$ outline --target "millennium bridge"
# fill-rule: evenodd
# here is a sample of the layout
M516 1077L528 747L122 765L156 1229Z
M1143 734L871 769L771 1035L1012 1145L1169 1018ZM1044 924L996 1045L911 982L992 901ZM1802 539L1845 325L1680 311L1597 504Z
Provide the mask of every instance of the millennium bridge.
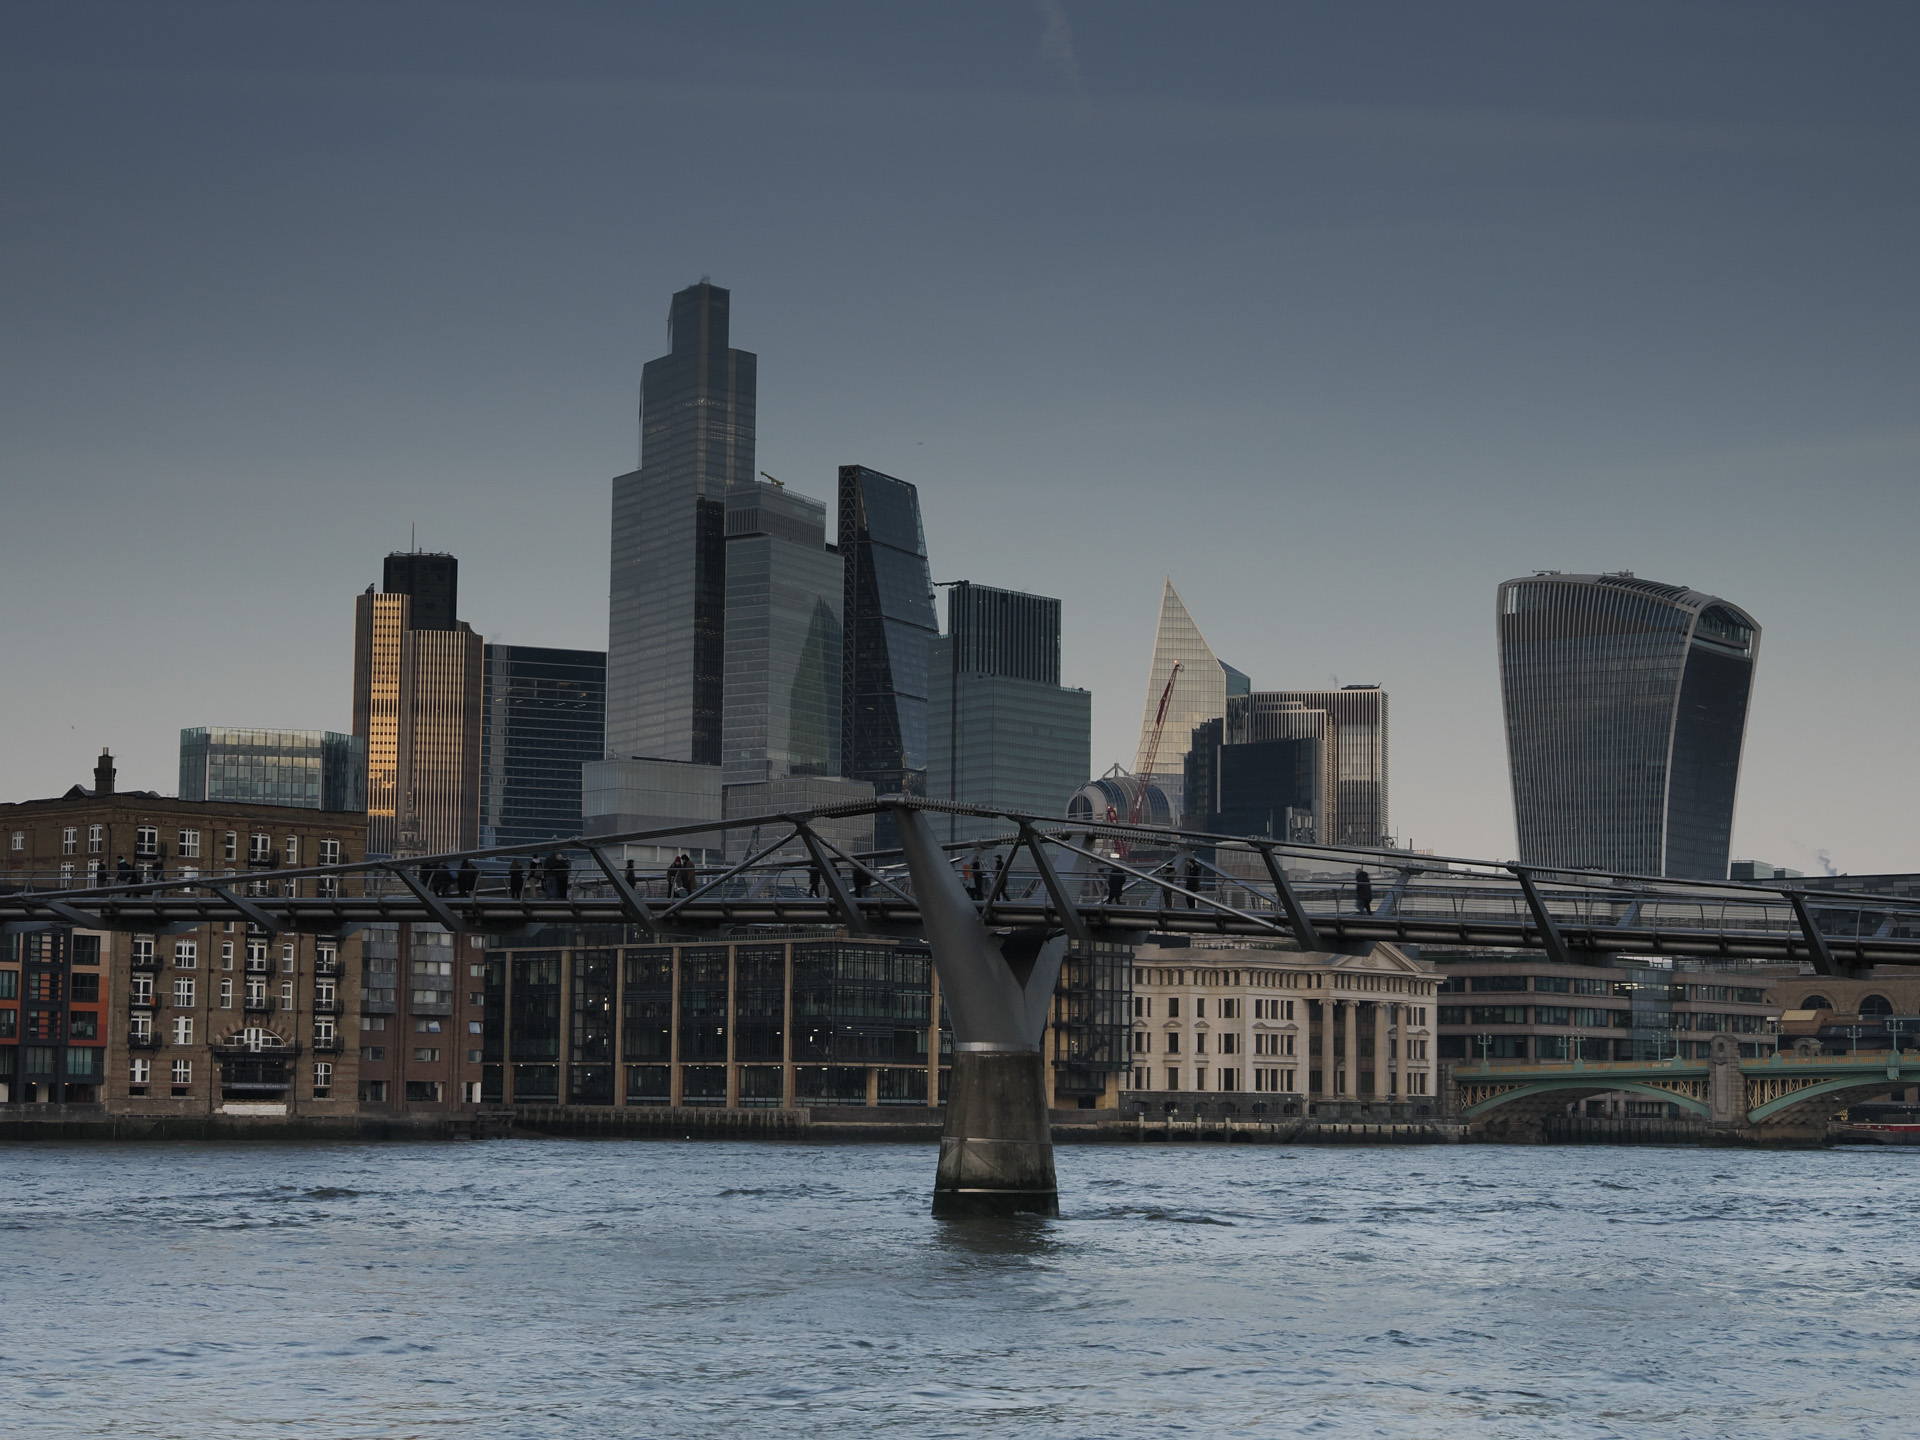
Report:
M1560 963L1619 955L1804 961L1819 975L1862 974L1877 965L1920 965L1920 903L1775 884L1614 875L1382 849L1318 846L1165 827L1078 820L894 796L872 802L526 845L216 875L178 872L77 889L33 881L0 897L0 927L57 925L163 934L229 921L266 931L344 935L369 925L434 924L453 932L510 935L543 926L622 925L649 937L711 934L753 927L832 926L857 934L925 937L947 1001L957 1047L935 1196L936 1213L1057 1209L1040 1041L1066 948L1168 933L1286 942L1308 952L1365 954L1376 943L1542 952ZM1467 1118L1491 1127L1524 1123L1585 1094L1639 1090L1722 1124L1774 1125L1818 1102L1920 1078L1920 1060L1738 1059L1736 1046L1703 1063L1457 1067L1456 1080ZM635 863L683 845L730 856L724 863ZM898 844L878 851L843 842L876 821ZM939 840L938 820L983 831L977 838Z

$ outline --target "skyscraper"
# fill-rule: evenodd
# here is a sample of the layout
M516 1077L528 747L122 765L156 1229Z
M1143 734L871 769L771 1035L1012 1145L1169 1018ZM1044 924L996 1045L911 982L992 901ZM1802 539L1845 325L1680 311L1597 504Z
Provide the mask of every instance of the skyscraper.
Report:
M1149 747L1163 693L1170 678L1175 680L1151 780L1167 792L1178 814L1185 808L1179 792L1184 788L1185 759L1194 729L1207 720L1225 718L1227 697L1249 693L1249 677L1215 656L1168 577L1164 585L1135 767L1137 773L1147 765ZM1182 665L1177 678L1172 673L1176 660Z
M181 730L179 798L184 801L280 805L338 812L365 810L366 744L358 737L328 731L194 727Z
M451 613L458 562L452 556L414 557L442 562L433 566L394 564L408 556L390 556L384 572L388 579L424 585L427 610L443 623L431 628L415 625L410 593L366 591L356 600L354 734L365 743L367 760L368 851L375 854L432 853L477 845L483 661L482 639Z
M839 467L838 546L843 564L842 733L843 775L872 783L877 794L925 794L930 647L938 628L917 493L913 485L859 465ZM891 831L877 825L876 844L887 845Z
M831 777L840 774L844 566L837 551L827 543L825 503L793 492L777 481L751 481L732 487L726 494L725 688L723 714L723 784L733 786L798 777Z
M1060 687L1060 602L1056 599L959 582L948 590L948 633L932 642L929 680L927 793L930 797L1056 816L1063 813L1070 798L1086 783L1090 766L1090 696L1087 691ZM1004 831L1005 824L951 817L941 827L951 840Z
M582 766L603 759L605 727L605 656L603 652L489 644L485 646L481 759L481 845L530 844L582 832Z
M1357 684L1329 690L1260 691L1227 700L1225 736L1228 745L1317 736L1322 746L1321 812L1317 818L1317 844L1381 848L1392 843L1389 810L1389 710L1387 693L1376 685Z
M718 766L723 757L724 619L726 597L725 494L755 474L756 356L729 347L730 293L703 281L674 295L669 316L670 351L642 368L640 469L613 480L606 746L611 757L639 756Z
M1498 588L1496 622L1504 709L1520 860L1526 864L1701 879L1726 878L1740 756L1761 629L1749 615L1724 600L1680 586L1638 579L1628 572L1591 576L1542 572L1504 582Z

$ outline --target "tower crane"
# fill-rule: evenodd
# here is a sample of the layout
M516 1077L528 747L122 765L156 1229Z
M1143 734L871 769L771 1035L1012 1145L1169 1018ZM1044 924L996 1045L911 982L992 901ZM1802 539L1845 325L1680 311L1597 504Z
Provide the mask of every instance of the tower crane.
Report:
M1155 720L1145 751L1128 819L1130 825L1139 823L1144 806L1147 786L1153 773L1164 730L1171 699L1178 676L1184 663L1175 659L1159 702Z

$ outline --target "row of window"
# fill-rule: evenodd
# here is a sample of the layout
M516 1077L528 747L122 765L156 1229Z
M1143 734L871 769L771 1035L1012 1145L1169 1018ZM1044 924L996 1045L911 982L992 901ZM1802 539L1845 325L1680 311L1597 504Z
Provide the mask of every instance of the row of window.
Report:
M157 859L161 853L160 830L156 825L135 826L134 856L140 859ZM200 858L202 851L202 832L195 827L176 831L176 855L183 859ZM267 863L275 851L273 835L255 831L248 836L248 859L255 863ZM88 854L99 854L105 851L105 825L95 823L86 827L85 847ZM319 840L319 864L340 864L342 843L336 839ZM61 831L61 853L66 856L80 853L80 826L67 826ZM286 864L299 865L303 837L289 834L283 842ZM226 831L220 845L223 859L239 859L239 831ZM21 853L27 848L27 831L11 831L10 849Z
M153 1081L153 1062L145 1058L134 1058L129 1063L129 1081L136 1093L142 1093ZM170 1083L177 1093L191 1086L194 1061L187 1059L174 1059L169 1064ZM314 1092L317 1098L324 1098L331 1085L334 1067L330 1061L315 1061L313 1067Z
M132 959L135 970L154 968L157 963L156 944L151 936L138 936L132 940ZM196 940L175 940L172 961L176 969L189 970L197 968L199 946ZM246 943L246 970L263 971L270 968L269 944L265 941L250 939ZM338 963L337 945L324 941L315 947L316 971L323 974L335 970ZM283 973L295 973L297 969L297 950L291 941L280 946L280 968ZM223 941L221 945L221 970L235 969L235 942Z
M1288 1067L1257 1067L1249 1072L1255 1093L1299 1093L1298 1070ZM1192 1089L1198 1091L1216 1090L1224 1092L1242 1091L1242 1071L1231 1067L1214 1069L1210 1074L1206 1067L1196 1067L1192 1072ZM1414 1071L1403 1076L1393 1075L1389 1082L1389 1095L1399 1093L1400 1081L1404 1077L1406 1095L1428 1095L1428 1074L1424 1071ZM1154 1068L1138 1065L1131 1071L1131 1090L1154 1090ZM1181 1091L1186 1072L1177 1065L1162 1068L1165 1091Z
M1670 984L1664 980L1625 981L1608 978L1510 974L1506 975L1450 975L1438 986L1442 993L1497 993L1528 992L1596 996L1626 996L1636 993L1670 991L1672 999L1705 1002L1764 1004L1765 989L1741 986Z

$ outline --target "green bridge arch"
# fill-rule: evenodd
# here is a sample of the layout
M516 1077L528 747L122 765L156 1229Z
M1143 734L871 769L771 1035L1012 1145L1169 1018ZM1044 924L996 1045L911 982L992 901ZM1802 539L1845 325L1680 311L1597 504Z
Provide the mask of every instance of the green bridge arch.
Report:
M1883 1090L1920 1079L1920 1072L1910 1065L1879 1067L1872 1073L1855 1070L1787 1093L1748 1112L1748 1123L1761 1123L1808 1100L1849 1090L1862 1091Z
M1513 1088L1467 1108L1462 1113L1463 1118L1476 1118L1513 1101L1558 1091L1577 1090L1589 1093L1631 1092L1681 1106L1691 1113L1709 1118L1712 1110L1706 1102L1648 1083L1621 1076L1589 1074L1583 1075L1571 1074L1518 1083Z

